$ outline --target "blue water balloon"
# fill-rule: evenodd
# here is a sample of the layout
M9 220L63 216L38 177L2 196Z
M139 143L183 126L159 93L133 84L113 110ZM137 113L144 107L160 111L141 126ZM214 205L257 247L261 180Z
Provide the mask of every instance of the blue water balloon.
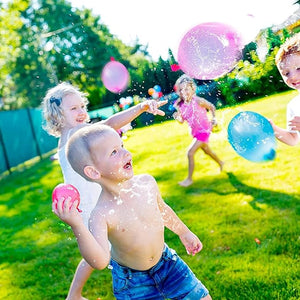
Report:
M255 162L263 162L270 161L274 159L276 155L276 140L273 129L270 123L266 118L259 114L254 112L249 111L245 111L237 114L230 122L228 126L228 140L231 145L237 154L250 161Z
M161 92L161 87L158 85L156 85L152 88L157 92Z

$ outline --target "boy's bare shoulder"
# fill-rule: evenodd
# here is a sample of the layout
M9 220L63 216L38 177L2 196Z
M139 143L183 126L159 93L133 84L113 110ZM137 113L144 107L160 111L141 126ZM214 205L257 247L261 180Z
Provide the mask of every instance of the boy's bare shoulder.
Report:
M148 174L138 174L140 175L135 175L133 178L133 179L135 182L146 183L152 183L156 182L155 178L152 175Z

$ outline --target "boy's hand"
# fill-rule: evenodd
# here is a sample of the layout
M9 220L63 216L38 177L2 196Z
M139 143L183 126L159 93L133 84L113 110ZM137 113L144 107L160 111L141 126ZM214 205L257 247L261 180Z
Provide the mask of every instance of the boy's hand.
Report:
M165 114L166 113L158 108L168 103L168 100L159 101L155 100L147 100L143 102L141 102L141 109L149 113L151 113L155 115L159 115L164 116Z
M202 250L202 244L198 237L190 231L188 231L188 232L179 236L182 243L185 247L188 254L194 256L194 255Z
M63 196L62 198L58 199L58 201L52 203L52 211L63 221L72 227L82 222L82 218L77 209L78 201L79 200L72 201L71 197L66 198L66 200Z
M292 130L295 130L300 131L300 116L295 116L288 124Z

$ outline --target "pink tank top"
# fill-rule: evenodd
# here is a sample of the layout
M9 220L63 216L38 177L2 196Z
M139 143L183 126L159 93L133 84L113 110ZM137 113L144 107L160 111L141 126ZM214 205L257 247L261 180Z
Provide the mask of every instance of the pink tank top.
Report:
M186 104L184 101L179 107L182 118L188 123L191 130L191 133L193 137L200 133L210 133L212 128L210 120L208 118L206 109L198 104L195 98L196 97L193 97L190 103Z

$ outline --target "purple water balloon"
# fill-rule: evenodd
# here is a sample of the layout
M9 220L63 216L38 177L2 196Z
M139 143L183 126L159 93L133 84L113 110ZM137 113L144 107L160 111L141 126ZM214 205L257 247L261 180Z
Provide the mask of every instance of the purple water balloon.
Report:
M214 22L200 24L194 27L187 32L182 39L179 45L178 54L178 62L182 71L193 78L205 80L208 79L215 79L222 76L231 71L241 57L242 40L238 33L230 26L226 24Z

